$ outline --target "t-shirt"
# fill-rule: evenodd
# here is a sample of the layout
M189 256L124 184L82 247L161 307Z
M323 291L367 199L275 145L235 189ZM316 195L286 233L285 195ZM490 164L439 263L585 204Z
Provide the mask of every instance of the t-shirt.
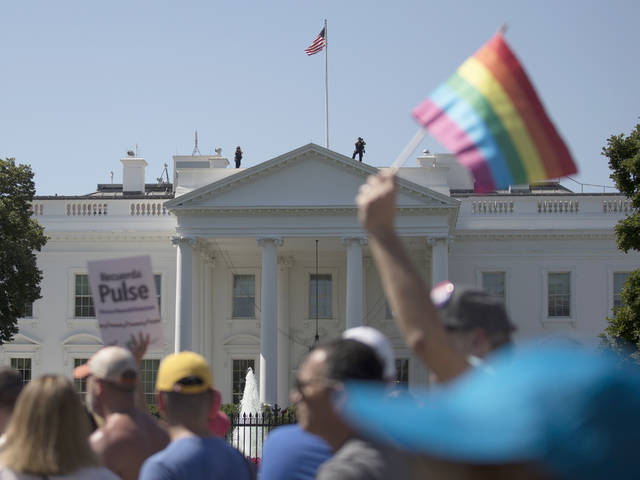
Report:
M188 479L193 480L214 478L219 479L228 479L249 480L251 476L248 463L239 451L230 446L225 440L215 437L200 437L195 436L181 438L171 442L168 447L148 458L143 465L140 474L139 480Z
M407 454L386 446L379 446L358 438L351 438L336 452L334 456L320 467L316 479L321 480L378 480L410 478L411 470L411 463Z
M0 467L0 480L42 480L45 478L51 480L119 480L120 478L109 470L103 467L93 467L83 468L69 474L57 476L51 476L34 475L19 473L5 467Z
M288 425L275 428L268 436L263 446L262 459L260 469L260 480L310 480L314 479L320 465L329 459L333 453L329 445L321 438L305 431L297 425Z

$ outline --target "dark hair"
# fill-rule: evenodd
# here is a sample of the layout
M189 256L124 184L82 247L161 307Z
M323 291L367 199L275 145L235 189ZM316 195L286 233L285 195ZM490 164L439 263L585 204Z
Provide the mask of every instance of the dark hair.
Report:
M184 394L176 392L160 392L164 399L164 405L166 418L169 423L178 424L178 423L187 424L193 421L208 417L211 407L212 390L208 390L203 392L195 394Z
M378 380L382 381L384 378L384 371L382 363L372 348L358 341L350 339L338 339L322 344L316 348L325 351L327 355L326 362L326 372L327 378L338 381L353 380Z
M9 410L13 410L17 398L23 388L22 379L20 373L14 369L9 367L0 367L0 407Z

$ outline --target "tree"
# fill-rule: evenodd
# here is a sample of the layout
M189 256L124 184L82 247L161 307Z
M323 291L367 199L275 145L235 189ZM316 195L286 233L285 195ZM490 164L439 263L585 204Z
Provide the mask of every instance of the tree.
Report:
M609 161L609 166L612 171L610 177L615 183L620 192L630 199L633 212L617 223L615 231L618 248L626 253L630 250L640 251L640 124L637 124L629 136L622 134L610 136L602 153ZM614 318L607 318L608 323L605 334L601 335L604 344L620 353L632 350L631 355L636 361L640 360L640 269L631 273L627 279L621 292L622 306L614 308Z
M18 330L17 319L23 316L27 307L40 297L40 282L43 274L37 267L35 251L40 251L47 241L43 228L31 216L31 203L35 194L32 169L28 165L16 164L13 158L0 159L0 344L10 341Z

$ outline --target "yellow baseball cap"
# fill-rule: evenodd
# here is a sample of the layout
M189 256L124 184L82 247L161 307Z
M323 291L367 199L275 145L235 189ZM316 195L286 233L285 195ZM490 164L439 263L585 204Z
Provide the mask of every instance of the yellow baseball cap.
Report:
M158 391L175 392L183 394L195 394L203 392L213 388L213 380L210 369L205 359L200 355L194 352L188 351L184 351L179 353L170 355L164 358L159 367L156 383L156 388Z

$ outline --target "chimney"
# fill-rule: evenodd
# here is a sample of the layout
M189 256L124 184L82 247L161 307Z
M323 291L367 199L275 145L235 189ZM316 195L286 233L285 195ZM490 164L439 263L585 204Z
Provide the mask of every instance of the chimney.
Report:
M121 159L123 166L123 193L134 193L143 194L145 191L145 167L147 166L147 162L142 158L129 156Z

